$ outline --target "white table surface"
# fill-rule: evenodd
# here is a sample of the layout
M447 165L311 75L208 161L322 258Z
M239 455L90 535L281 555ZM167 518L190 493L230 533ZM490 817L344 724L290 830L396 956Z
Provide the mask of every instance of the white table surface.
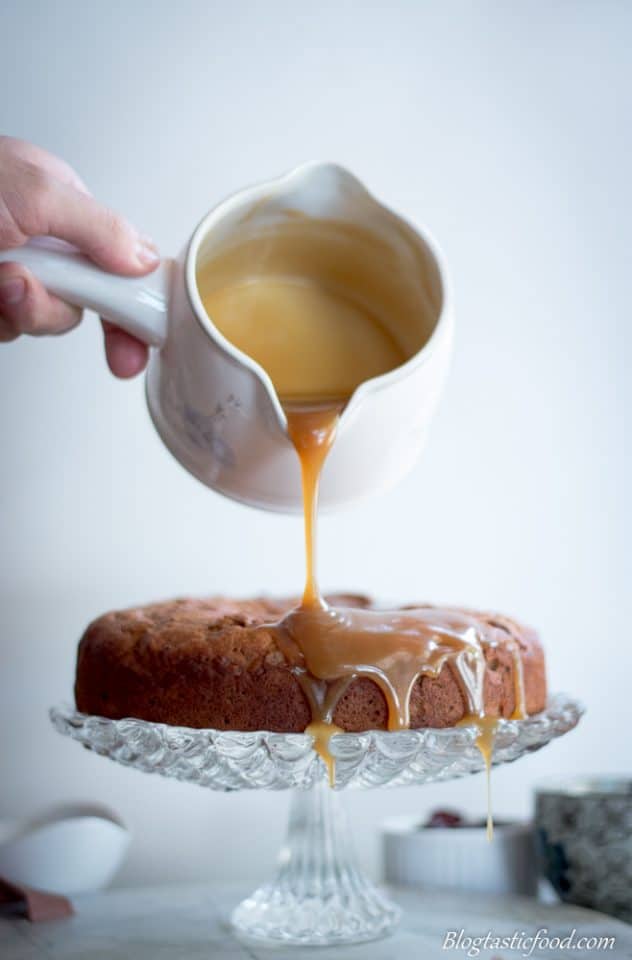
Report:
M57 923L33 924L16 917L0 918L0 957L4 960L152 960L262 960L331 957L353 960L447 960L451 957L467 957L465 949L441 949L446 930L465 929L467 935L483 935L489 930L498 936L547 928L549 935L567 936L574 928L578 935L615 936L615 949L603 951L536 950L532 957L543 960L555 957L615 958L619 960L632 959L632 926L595 912L575 907L542 904L530 899L402 890L390 892L404 910L403 922L391 938L351 947L313 948L284 947L272 949L238 941L228 927L227 918L231 908L244 895L244 891L200 885L183 885L146 888L119 889L74 899L77 916ZM524 956L522 950L481 950L481 960L507 960Z

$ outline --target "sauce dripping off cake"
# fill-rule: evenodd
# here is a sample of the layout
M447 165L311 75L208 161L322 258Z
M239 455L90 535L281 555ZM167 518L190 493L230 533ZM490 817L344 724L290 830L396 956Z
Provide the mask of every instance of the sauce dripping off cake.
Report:
M389 730L406 729L410 724L410 698L419 676L437 677L448 662L458 682L466 713L460 723L478 726L477 742L489 774L497 719L484 712L485 646L494 644L495 626L470 613L450 608L421 607L396 610L361 609L329 606L320 593L316 573L316 529L319 481L326 459L334 444L340 416L354 389L367 378L387 372L406 360L408 355L370 312L342 295L312 283L260 275L249 282L213 290L212 284L203 284L205 308L223 334L256 359L271 375L287 417L287 430L301 464L305 532L306 580L301 604L274 623L261 628L273 630L278 644L300 683L310 707L312 720L307 727L334 783L334 761L329 749L330 737L340 730L332 722L337 705L354 679L367 677L379 687L387 704ZM519 644L507 622L497 625L510 635L516 688L514 718L526 715ZM491 836L491 815L487 827Z
M332 723L336 706L352 680L366 676L379 686L387 705L389 730L407 729L410 724L410 700L413 687L421 674L437 678L447 661L453 665L467 711L461 723L478 726L477 745L485 761L488 785L497 719L484 713L485 643L494 645L493 626L486 627L477 616L449 608L422 607L396 610L363 609L328 606L319 591L316 578L315 534L319 478L327 456L333 445L342 403L288 411L288 432L301 462L304 506L306 554L306 583L301 605L284 616L275 626L278 643L297 675L311 708L312 722L306 730L314 735L315 748L324 760L333 784L335 776L334 760L328 747L331 736L340 730ZM516 680L514 717L524 716L524 692L518 643L513 639L512 648ZM488 810L488 837L492 834L491 814ZM508 633L508 624L498 625Z

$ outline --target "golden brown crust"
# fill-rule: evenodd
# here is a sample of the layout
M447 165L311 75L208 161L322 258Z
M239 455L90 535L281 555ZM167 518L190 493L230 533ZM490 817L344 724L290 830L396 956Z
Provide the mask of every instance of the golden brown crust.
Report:
M309 705L296 677L292 673L272 633L261 626L278 618L296 602L291 600L234 600L219 597L206 600L181 599L103 615L88 627L79 645L75 691L78 710L115 719L131 717L188 727L244 730L303 731L311 719ZM507 618L492 614L475 614L487 626L492 628L492 642L484 647L487 666L484 691L486 713L508 717L515 710L515 666L509 643L517 641L522 661L527 713L543 710L546 699L544 656L536 633ZM411 727L442 727L454 725L466 714L465 702L451 664L446 664L438 678L420 677L411 693ZM368 677L354 680L338 703L333 722L348 731L385 728L387 716L386 702L380 689ZM367 597L340 595L328 598L332 603L347 606L370 606Z

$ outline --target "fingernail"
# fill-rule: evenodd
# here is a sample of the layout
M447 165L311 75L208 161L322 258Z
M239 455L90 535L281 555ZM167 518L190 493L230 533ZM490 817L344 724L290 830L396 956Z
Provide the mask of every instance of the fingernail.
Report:
M7 306L17 305L23 300L26 290L26 281L21 277L16 277L0 283L0 304Z
M143 266L148 266L157 264L160 259L160 255L156 246L149 238L144 237L140 237L137 244L136 253L137 258Z

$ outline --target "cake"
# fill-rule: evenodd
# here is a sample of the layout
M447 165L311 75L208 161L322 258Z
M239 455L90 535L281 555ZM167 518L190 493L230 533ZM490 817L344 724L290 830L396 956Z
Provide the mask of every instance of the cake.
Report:
M295 605L297 601L268 599L238 600L221 597L206 599L179 599L105 614L89 625L79 643L75 690L76 705L80 712L116 719L128 717L186 727L287 732L302 732L312 722L312 712L306 694L275 636L274 622ZM510 718L517 708L517 672L523 692L524 712L531 715L546 707L544 654L536 632L503 615L466 611L480 625L485 666L482 694L486 716ZM445 662L437 676L420 675L410 693L410 727L453 727L468 713L454 662ZM381 688L368 676L353 678L336 703L332 723L348 732L387 727L387 703ZM360 596L327 597L329 603L357 608L370 608L370 600Z

